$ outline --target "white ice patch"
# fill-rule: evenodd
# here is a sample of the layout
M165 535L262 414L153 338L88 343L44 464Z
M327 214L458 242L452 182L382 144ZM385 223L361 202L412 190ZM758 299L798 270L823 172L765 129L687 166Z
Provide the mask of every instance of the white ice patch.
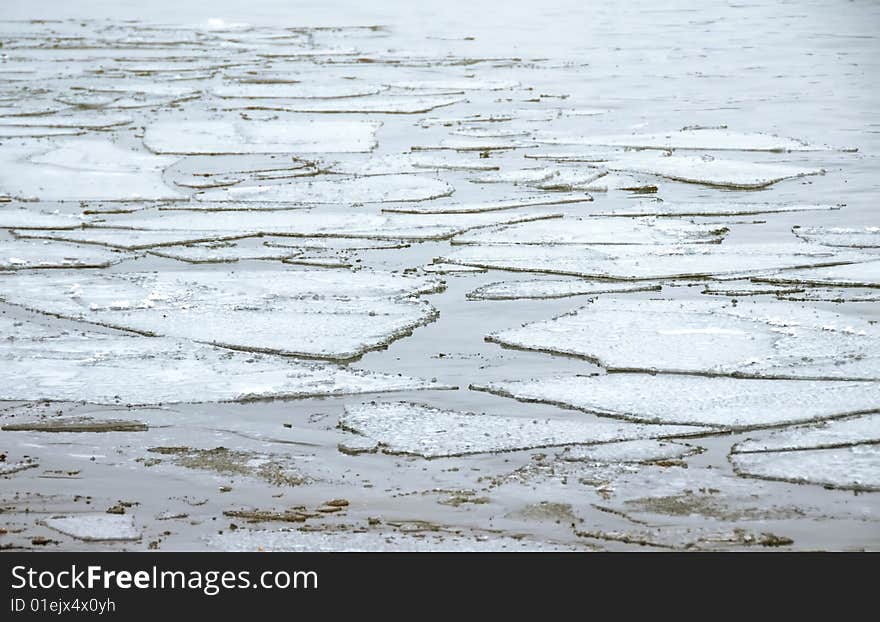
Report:
M829 246L863 248L880 248L880 226L869 226L860 228L840 227L795 227L793 231L795 235L807 241Z
M597 300L566 315L489 335L487 340L512 347L578 356L593 360L610 370L689 373L757 377L880 380L880 327L867 321L805 306L751 301L733 306L717 300L618 300L606 298Z
M439 97L391 96L381 95L338 100L310 100L299 102L290 102L266 104L251 103L240 107L251 110L264 110L299 113L356 114L417 114L429 112L435 109L452 105L464 101L459 98Z
M54 213L48 213L23 207L19 208L0 209L0 229L37 230L75 229L81 227L85 221L82 217L73 215Z
M731 452L736 453L770 452L775 451L793 451L806 449L829 448L862 444L880 444L880 415L875 414L823 422L816 425L794 427L772 432L759 439L748 439L735 445Z
M205 232L201 231L178 232L174 231L141 231L129 229L109 229L87 228L72 230L54 230L36 231L17 229L14 234L19 238L55 240L103 246L128 250L138 250L189 243L212 242L243 237L239 235L224 235L214 231ZM0 211L0 223L2 223L2 211Z
M383 212L411 214L463 214L500 211L524 207L570 204L592 201L591 197L584 195L557 195L551 194L537 196L484 202L437 204L433 202L422 205L415 205L383 207Z
M17 198L62 201L103 200L111 201L124 200L182 199L183 195L165 185L162 179L162 171L177 159L130 150L103 139L82 138L65 140L56 147L41 143L30 143L23 145L6 145L0 152L0 193Z
M760 479L777 480L796 483L821 485L826 487L862 491L880 491L880 445L875 444L826 449L731 454L730 459L738 475Z
M317 84L306 82L287 84L270 83L266 84L235 84L219 86L213 89L213 94L219 98L273 99L277 98L288 99L333 99L355 97L359 97L376 94L385 89L381 87L359 85L357 81L345 81L338 84Z
M797 204L743 203L736 203L721 201L698 203L658 202L653 201L635 204L597 213L597 216L642 217L729 216L792 212L832 210L839 209L835 206L825 205Z
M494 382L474 388L522 401L550 403L606 416L647 423L715 426L727 429L748 429L833 418L880 409L880 382L780 380L710 377L695 375L618 373L599 376L557 376L532 380Z
M44 241L16 239L0 239L0 271L17 270L73 268L103 268L119 262L131 256L106 248L99 248L63 243L52 243Z
M630 134L599 136L554 136L545 134L538 137L537 142L548 144L620 147L667 150L671 149L694 150L731 150L781 152L802 151L821 151L829 148L809 144L799 140L761 133L742 133L713 128L685 130L652 134Z
M135 541L141 538L140 532L135 526L133 517L124 515L115 515L114 514L79 514L68 516L56 516L47 518L42 521L46 526L54 530L77 539L89 542L112 541Z
M628 441L598 445L569 447L561 456L566 461L577 461L611 463L647 463L661 461L679 460L695 454L700 453L701 449L692 445L670 441L662 441L650 439Z
M758 280L776 284L784 284L847 287L863 287L876 288L880 287L880 261L867 261L863 263L801 270L787 271L778 275L758 278Z
M260 122L234 121L163 121L154 123L147 128L143 143L153 152L163 154L198 154L209 155L234 154L285 153L370 152L376 145L375 133L381 124L367 121L314 120L310 121L264 121Z
M385 453L416 455L427 458L483 453L513 451L532 448L609 442L642 438L657 438L705 433L708 429L688 426L658 426L602 421L580 421L526 418L443 410L405 402L385 402L346 407L346 412L340 419L339 427L377 440Z
M415 299L418 294L438 290L439 282L381 272L337 270L291 271L119 273L98 275L88 274L23 275L3 281L0 298L39 311L146 334L179 337L235 349L328 359L350 359L410 333L413 329L432 320L437 312L426 302Z
M101 404L133 404L137 405L235 401L255 399L289 399L351 394L450 388L446 385L399 375L387 375L327 364L297 361L290 358L221 349L184 340L102 333L91 331L50 329L38 324L14 321L7 316L0 316L0 400L25 400L82 401Z
M623 283L617 284L605 281L593 281L576 279L566 280L543 280L534 280L503 281L482 286L466 294L467 300L507 300L530 299L551 299L593 294L650 291L660 291L661 285Z

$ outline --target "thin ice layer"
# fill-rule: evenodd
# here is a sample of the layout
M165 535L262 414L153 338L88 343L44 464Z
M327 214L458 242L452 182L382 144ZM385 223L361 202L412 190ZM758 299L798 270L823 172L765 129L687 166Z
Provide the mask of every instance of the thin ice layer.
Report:
M750 203L719 201L696 203L685 203L661 201L643 202L606 211L598 212L596 216L641 217L728 216L807 211L835 210L840 208L830 205L796 204Z
M569 217L561 219L488 228L454 237L451 244L492 246L503 245L602 245L700 243L721 242L727 232L726 228L715 225L675 221L655 221L647 219L634 220L611 218L586 218Z
M383 207L383 212L411 214L461 214L500 211L524 207L580 203L592 201L592 198L587 195L546 195L528 196L522 198L470 203L461 203L437 204L432 202L421 205L415 205Z
M611 170L653 175L679 181L721 187L744 189L760 189L786 179L790 179L823 173L823 169L768 163L755 163L695 156L656 155L644 153L633 153L623 155L602 165Z
M880 248L880 226L868 226L860 228L840 227L793 227L793 234L807 241L829 246L863 248Z
M449 387L432 382L396 375L387 375L326 364L297 361L291 358L226 350L185 340L102 333L81 329L52 329L36 323L14 321L7 315L0 315L0 400L24 400L83 401L91 403L144 405L165 403L218 402L278 398L295 398Z
M586 446L577 446L569 448L561 456L564 460L611 463L644 463L679 460L700 452L701 448L678 442L646 439Z
M128 200L183 199L183 195L165 185L162 179L162 171L177 159L130 150L104 139L82 138L65 140L56 146L35 142L22 145L5 145L0 152L0 194L22 199L55 200L60 201L105 200L109 201Z
M97 248L92 246L31 240L13 239L0 239L0 271L70 268L103 268L119 262L130 256L107 248Z
M473 388L523 401L549 403L607 416L646 423L716 426L727 429L748 429L832 418L880 409L880 382L777 380L713 377L694 375L609 374L601 376L557 376L532 380L495 382Z
M427 302L414 299L417 294L438 290L439 282L383 272L336 270L312 271L288 271L229 272L207 271L143 273L24 275L4 280L0 293L2 299L34 310L145 334L178 337L235 349L335 360L349 360L410 333L413 329L434 319L436 312Z
M444 410L406 402L385 402L346 407L346 412L340 419L339 427L377 440L385 453L418 455L427 458L519 450L544 447L608 442L641 438L656 438L704 433L707 429L689 426L658 426L602 421L575 421L555 419L539 419L469 413L460 411Z
M280 261L298 256L302 253L295 249L288 249L274 248L262 245L241 246L233 243L224 243L211 242L183 245L167 246L151 250L151 254L189 263L228 263L252 260L276 260Z
M375 132L381 124L367 121L341 121L333 120L311 121L292 121L272 121L251 122L243 121L164 121L151 124L144 135L144 144L153 152L163 154L197 154L210 155L233 154L280 153L370 152L376 145Z
M81 216L56 213L48 213L31 209L26 207L6 208L0 209L0 229L37 230L75 229L83 226L84 220Z
M650 291L659 291L662 286L649 284L614 283L606 281L595 281L575 279L563 280L524 280L495 282L480 287L466 294L467 300L506 300L529 299L550 299L593 294Z
M100 514L78 514L67 516L55 516L47 518L42 521L46 526L54 530L77 539L89 542L102 541L135 541L141 538L140 532L135 526L133 517L128 515Z
M253 110L264 110L303 113L330 114L415 114L426 113L435 109L452 105L464 101L462 98L440 97L392 96L380 95L337 100L306 100L299 102L290 102L267 104L250 104L241 107Z
M24 231L20 229L14 230L17 238L56 240L103 246L128 250L138 250L189 243L210 242L245 237L237 234L223 234L213 231L191 231L185 232L167 231L143 231L128 229L110 229L86 228L85 229L67 230Z
M454 192L454 188L443 180L419 175L401 174L360 177L334 176L322 179L307 178L303 180L269 185L239 186L231 188L205 191L197 194L196 200L206 202L251 202L282 203L331 204L400 202L423 201L448 196Z
M540 136L536 142L548 144L623 147L644 149L721 150L760 151L776 152L811 151L827 150L827 147L812 145L800 140L762 133L745 133L735 132L724 129L708 128L704 129L692 129L661 133L643 134L625 134L601 136Z
M772 432L759 439L748 439L734 446L731 453L743 453L802 450L806 449L829 448L863 444L880 444L880 415L874 414L857 417L823 422L816 425L793 427Z
M880 326L865 320L803 305L747 301L734 305L718 300L639 300L606 298L597 300L568 314L489 335L486 339L507 346L584 357L614 371L645 371L757 377L880 380Z
M358 81L346 81L335 83L316 84L307 82L291 83L269 83L231 84L215 87L212 92L216 96L221 98L270 99L276 98L289 99L333 99L365 96L380 93L384 88L360 84Z
M852 264L811 269L788 271L774 276L761 277L757 280L778 284L789 284L846 287L860 287L875 288L880 287L880 260Z
M762 244L746 244L612 245L581 247L570 245L471 245L460 247L442 257L442 261L495 269L526 272L536 272L588 278L611 278L621 280L654 280L666 278L699 278L725 276L747 276L779 270L832 265L866 260L868 256L855 252L835 252L827 247L813 246L802 243L781 243L772 245Z
M814 484L832 488L862 491L880 491L880 445L857 445L849 447L792 451L747 453L733 454L729 458L738 475L760 479L777 480L803 484Z

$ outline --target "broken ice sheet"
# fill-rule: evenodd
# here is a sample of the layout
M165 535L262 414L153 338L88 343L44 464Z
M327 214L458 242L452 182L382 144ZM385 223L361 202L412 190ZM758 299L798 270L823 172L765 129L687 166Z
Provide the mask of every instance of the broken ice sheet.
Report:
M0 229L38 230L75 229L83 226L84 220L81 216L56 213L50 213L39 211L24 207L0 209Z
M249 122L245 121L162 121L151 124L144 135L144 145L154 153L187 155L194 154L212 155L233 154L290 153L370 152L376 145L375 133L381 123L362 121L313 120L306 121L282 121Z
M130 229L104 229L92 228L69 230L24 230L19 228L13 231L16 238L55 240L110 247L128 250L139 250L167 246L205 242L215 242L246 237L240 234L224 235L214 231L203 232L199 231L141 231ZM0 229L3 222L3 212L0 210Z
M720 150L762 151L777 152L806 151L821 151L829 148L809 144L800 140L761 133L744 133L734 132L724 129L706 128L708 129L694 129L652 134L628 134L601 136L554 136L546 134L537 138L537 142L548 144L623 147L645 149Z
M35 142L5 146L0 152L0 194L22 199L55 200L60 201L182 199L183 195L165 185L162 179L162 171L173 163L176 159L130 150L104 139L83 138L65 140L56 144Z
M880 409L880 382L862 382L759 379L712 377L698 375L616 373L599 376L558 376L533 380L493 382L471 388L523 401L549 403L605 416L645 423L715 426L725 429L750 429L838 417Z
M189 263L227 263L251 260L282 260L298 256L302 253L295 249L283 249L264 246L242 246L230 242L222 243L210 242L172 246L167 246L151 250L151 254Z
M835 210L840 207L829 205L791 204L749 203L739 203L723 201L699 203L685 203L658 201L650 201L596 213L597 216L642 217L731 216L802 211Z
M694 156L656 155L645 153L629 153L607 162L603 163L603 167L613 170L659 176L677 181L721 187L741 189L760 189L786 179L796 178L824 173L824 169L769 163L758 163Z
M530 299L551 299L593 294L650 291L661 291L661 285L645 284L615 283L604 281L593 281L576 279L564 280L522 280L497 282L482 286L466 294L467 300L507 300Z
M390 82L388 86L399 89L418 91L441 92L457 92L473 90L485 90L490 91L511 89L519 86L519 82L496 80L482 80L474 78L456 79L414 80Z
M803 288L788 288L776 286L760 284L748 281L739 283L735 282L717 283L708 283L701 292L703 294L721 296L727 296L735 298L741 296L751 296L781 294L799 292L803 292Z
M444 97L430 97L378 95L338 100L310 100L299 102L269 103L253 103L238 105L234 109L255 110L263 110L298 113L333 114L418 114L423 113L462 102L462 98Z
M346 412L340 419L339 425L342 429L366 436L379 442L381 450L387 453L415 455L428 458L511 451L544 447L600 443L641 438L659 438L707 433L709 429L691 426L660 426L601 421L576 421L556 419L537 419L472 413L438 409L418 404L402 402L382 402L346 407Z
M785 451L791 451L807 449L831 448L863 444L880 444L880 414L870 414L856 417L822 422L814 425L785 428L768 434L758 439L748 439L732 447L732 453L743 453Z
M334 176L324 179L308 178L304 180L268 185L244 186L200 192L196 196L197 201L238 202L295 203L326 204L403 202L422 201L448 196L454 192L454 188L440 179L416 175L401 174L360 177Z
M195 232L212 231L218 236L270 235L312 238L316 237L408 241L416 241L445 239L474 228L559 217L558 213L544 211L460 214L445 214L427 215L374 213L364 209L321 208L247 212L247 218L242 218L242 211L169 211L153 210L107 218L99 227L118 229L123 237L126 229L160 232L179 235L181 240L191 239Z
M829 286L842 287L857 287L876 288L880 287L880 260L839 266L787 271L778 275L757 277L755 280L776 284Z
M499 245L477 244L461 246L440 259L445 262L512 271L534 272L591 278L609 278L621 280L656 280L666 278L698 278L728 276L744 277L771 271L816 266L824 266L866 260L866 255L853 252L834 252L829 249L803 243L755 244L693 244L663 245L649 244L649 238L642 244L592 245L594 246L522 244Z
M432 263L423 267L424 272L431 274L469 273L477 273L486 272L485 269L452 264L438 263Z
M733 453L729 457L737 475L753 478L784 481L793 483L822 485L826 487L860 491L880 491L880 445L873 444L824 449L808 449L789 451L745 453Z
M140 531L135 527L133 516L108 514L102 514L78 514L67 516L54 516L41 520L44 525L54 530L77 539L89 542L112 541L139 541L141 537Z
M775 295L781 300L805 302L805 301L843 303L880 302L880 288L854 288L848 287L830 288L800 287L792 286L781 290Z
M10 138L25 137L37 138L38 137L65 136L77 136L85 133L85 130L66 128L38 127L28 127L0 126L0 139Z
M304 82L288 84L229 84L216 87L212 91L215 96L222 98L269 99L331 99L357 97L377 94L385 88L358 84L358 81L341 81L336 84L329 83L319 84Z
M178 337L235 349L334 360L348 360L407 335L417 327L432 322L437 313L429 303L415 299L418 294L438 291L442 285L436 280L403 276L385 272L336 270L314 271L256 271L240 272L201 271L185 272L89 274L22 275L3 279L0 296L5 301L42 312L144 334Z
M0 317L0 400L84 401L89 403L146 405L164 403L239 401L257 399L287 399L350 394L449 388L445 385L403 376L381 374L326 364L298 361L283 357L226 350L183 340L102 333L93 331L55 329L31 322L17 322L5 315Z
M106 248L98 248L82 245L32 240L9 240L0 239L0 271L70 268L104 268L130 257L126 254Z
M742 301L735 306L717 300L634 300L605 298L597 300L566 315L489 335L485 339L510 347L584 357L614 371L668 372L764 378L791 378L880 380L880 327L865 320L807 306L766 302Z
M457 203L439 204L432 202L421 205L415 205L382 207L383 212L407 214L463 214L500 211L524 207L580 203L593 201L589 195L570 195L566 196L551 194L528 196L517 199L507 199L495 201L468 203Z
M605 245L703 243L721 243L728 229L715 225L684 222L656 221L648 219L633 220L610 218L591 218L565 217L567 218L489 228L456 236L452 241L452 245Z
M559 171L548 168L525 168L527 169L509 170L482 176L470 180L474 183L500 183L523 184L538 183L546 181L559 176Z
M880 248L880 226L867 226L859 228L839 227L793 227L793 234L807 241L829 246L863 248Z
M59 128L92 129L104 129L131 124L133 120L130 116L103 114L81 114L50 115L38 116L0 118L0 127L30 127Z
M389 551L434 552L491 552L565 551L580 550L575 546L528 540L524 538L493 535L468 536L462 533L424 534L411 534L391 532L364 532L358 531L324 532L293 530L277 531L240 529L209 537L208 543L210 547L224 551L252 552L259 551L280 552L284 551L363 552Z
M563 460L576 461L620 463L648 463L660 461L676 461L700 453L703 449L696 446L678 442L649 439L647 440L637 440L586 446L576 446L567 448L561 456Z

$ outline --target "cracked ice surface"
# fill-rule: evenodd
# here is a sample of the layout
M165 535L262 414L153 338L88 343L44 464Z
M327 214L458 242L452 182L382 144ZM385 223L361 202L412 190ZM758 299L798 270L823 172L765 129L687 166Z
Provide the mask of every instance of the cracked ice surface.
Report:
M785 481L797 483L822 485L827 487L866 491L880 491L880 445L872 444L826 449L807 449L792 451L741 453L731 454L730 459L737 474L754 478Z
M5 145L0 151L0 194L22 199L56 200L60 201L93 200L119 201L126 200L181 199L183 195L165 185L162 179L162 171L176 161L174 157L158 156L121 147L107 140L92 138L66 139L56 145L45 143L29 143L22 145Z
M728 305L724 301L702 300L697 301L600 299L569 314L488 335L487 340L511 347L584 357L612 370L665 372L762 377L880 380L880 327L866 320L813 307L757 302Z
M103 268L119 262L131 256L108 248L99 248L74 244L41 242L36 240L8 240L0 239L0 271L70 268Z
M295 398L449 387L404 376L382 374L317 363L308 363L282 357L233 351L176 339L100 333L94 331L51 329L36 323L14 321L5 315L0 318L0 400L30 400L83 401L102 404L149 404L195 402L219 402L266 398Z
M829 246L864 248L880 248L880 226L867 226L860 228L838 227L795 227L793 231L795 235L807 241Z
M443 261L487 268L576 276L588 278L611 278L625 280L723 276L759 274L767 271L830 265L867 260L870 256L856 252L836 252L826 247L796 243L760 244L744 244L628 245L609 245L584 248L570 245L470 245L459 248L442 257ZM566 236L578 230L573 226L560 228L559 236ZM618 229L639 232L630 224L623 224ZM651 227L643 230L656 235ZM695 226L684 231L700 230ZM676 231L674 227L665 231Z
M151 151L161 154L218 154L295 153L358 152L368 152L376 146L375 133L380 124L375 122L326 120L322 121L263 122L257 123L242 121L160 121L148 126L143 142Z
M866 444L880 444L880 415L874 414L844 419L823 422L817 425L793 427L772 432L760 439L748 439L734 446L733 453L743 453L785 451Z
M692 445L670 441L647 439L597 445L569 447L562 455L563 460L614 463L645 463L666 460L678 460L700 452L700 448Z
M631 134L600 136L554 136L538 137L537 142L549 144L624 147L645 149L720 150L765 151L778 152L826 150L826 147L811 145L800 140L759 133L740 133L722 129L695 129L653 134Z
M707 429L689 426L659 426L600 421L578 421L524 418L443 410L417 404L401 402L386 402L347 407L339 422L339 427L377 440L385 453L418 455L426 458L518 450L543 447L600 443L641 438L658 438L706 433Z
M880 383L874 382L779 380L709 377L694 375L655 375L626 373L597 376L558 376L533 380L494 382L474 388L523 401L550 403L607 416L647 423L717 426L732 429L747 429L831 418L880 409Z
M34 310L146 334L186 338L230 348L329 359L350 359L401 337L434 319L436 312L427 302L415 299L415 295L438 290L439 282L379 272L338 270L314 271L292 271L119 273L111 274L59 274L44 278L32 274L3 280L1 298Z
M549 299L592 294L649 291L659 291L662 286L647 284L613 283L605 281L592 281L576 279L564 280L545 280L527 280L495 282L478 288L466 294L467 300L506 300L529 299Z
M849 265L835 266L802 270L787 271L778 275L760 277L758 280L776 284L789 284L846 287L864 287L873 288L880 287L880 261L869 261L862 263L856 263Z

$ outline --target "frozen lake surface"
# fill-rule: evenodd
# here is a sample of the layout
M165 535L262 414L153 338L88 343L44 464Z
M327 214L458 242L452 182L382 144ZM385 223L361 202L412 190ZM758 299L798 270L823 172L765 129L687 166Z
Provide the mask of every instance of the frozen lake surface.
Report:
M880 549L880 105L880 6L873 2L631 3L624 5L408 2L215 3L211 6L101 1L27 3L14 0L0 10L0 548L80 550L379 550Z

